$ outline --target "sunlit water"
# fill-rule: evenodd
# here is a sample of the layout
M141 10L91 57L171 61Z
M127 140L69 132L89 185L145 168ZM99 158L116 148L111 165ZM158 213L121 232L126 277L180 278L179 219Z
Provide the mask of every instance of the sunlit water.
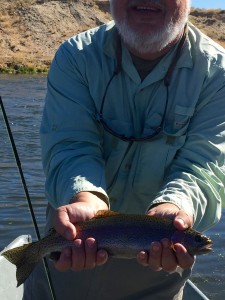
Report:
M44 192L44 177L40 157L39 128L44 101L44 97L46 90L46 77L41 75L37 76L22 75L0 75L0 95L2 96L12 132L14 137L28 189L36 217L41 233L43 233L45 218L45 206L46 202ZM0 114L0 251L9 243L19 235L24 234L31 234L34 240L36 238L30 214L17 168L14 157L1 113ZM225 211L223 211L223 216L221 222L206 233L214 240L214 253L204 256L198 258L193 272L192 281L211 299L218 300L225 299Z

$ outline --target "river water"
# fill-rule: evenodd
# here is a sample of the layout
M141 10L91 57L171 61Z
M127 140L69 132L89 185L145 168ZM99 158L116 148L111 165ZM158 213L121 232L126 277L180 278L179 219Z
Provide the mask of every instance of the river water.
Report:
M40 231L43 234L45 220L45 206L46 202L44 192L44 181L45 181L40 158L39 129L44 102L44 97L46 90L46 76L38 75L34 76L26 75L0 75L0 91L8 117L10 125L15 141L32 203ZM19 235L24 234L30 234L35 240L36 238L30 214L17 168L6 130L1 112L0 113L0 251L9 243ZM197 258L197 262L193 270L192 281L211 299L218 300L225 299L225 210L223 210L222 218L219 224L205 233L214 240L214 252Z

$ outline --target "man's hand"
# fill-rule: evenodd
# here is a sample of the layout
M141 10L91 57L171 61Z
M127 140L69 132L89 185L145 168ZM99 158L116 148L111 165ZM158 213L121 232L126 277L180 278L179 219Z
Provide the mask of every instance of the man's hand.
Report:
M153 270L158 271L163 270L167 272L172 272L176 270L177 266L179 266L184 269L190 269L194 263L195 259L189 254L184 246L180 244L175 244L174 249L171 249L170 242L168 239L164 239L159 242L154 242L150 245L149 254L144 251L139 252L137 258L138 262L144 266L149 266ZM193 225L193 217L189 215L184 211L180 210L176 205L169 203L162 203L152 208L148 211L148 215L155 216L163 217L172 219L175 227L179 230L184 230Z
M94 194L89 192L81 192L70 202L74 202L73 203L58 208L56 211L53 222L56 231L69 240L75 239L76 235L76 227L74 223L87 220L95 216L96 212L99 210L108 210L107 204L102 200L100 199L98 194ZM80 271L86 269L91 269L97 266L104 264L108 258L108 253L104 250L97 250L97 244L94 238L91 237L84 241L78 239L74 241L74 246L70 248L65 248L62 252L58 261L54 263L57 270L62 272L67 270Z

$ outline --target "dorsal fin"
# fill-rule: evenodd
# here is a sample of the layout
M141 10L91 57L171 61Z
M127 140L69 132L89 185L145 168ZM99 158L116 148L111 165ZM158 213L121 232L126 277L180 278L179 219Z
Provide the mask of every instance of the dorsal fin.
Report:
M120 215L121 213L109 210L99 210L94 217L94 219L99 218L103 218L110 217L114 215L114 216L116 215Z

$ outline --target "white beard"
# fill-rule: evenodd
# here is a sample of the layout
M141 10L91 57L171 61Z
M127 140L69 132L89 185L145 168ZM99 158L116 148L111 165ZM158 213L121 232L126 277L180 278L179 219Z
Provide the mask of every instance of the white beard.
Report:
M167 21L163 28L160 29L152 34L148 35L141 35L141 33L137 32L130 27L126 19L118 20L112 10L112 14L119 32L124 42L131 48L135 50L140 53L153 53L158 52L165 48L177 38L182 31L188 19L189 11L188 7L186 11L174 24L174 20Z

